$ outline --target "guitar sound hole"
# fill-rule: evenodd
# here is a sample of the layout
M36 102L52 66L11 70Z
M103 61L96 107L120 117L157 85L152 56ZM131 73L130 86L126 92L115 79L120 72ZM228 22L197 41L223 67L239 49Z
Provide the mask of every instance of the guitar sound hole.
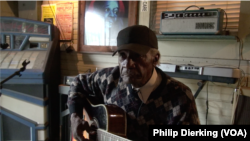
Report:
M99 126L95 123L97 122L93 122L90 126L92 128L96 130L98 127Z
M92 122L90 126L92 128L93 126L93 129L101 128L99 126L98 120L94 117Z

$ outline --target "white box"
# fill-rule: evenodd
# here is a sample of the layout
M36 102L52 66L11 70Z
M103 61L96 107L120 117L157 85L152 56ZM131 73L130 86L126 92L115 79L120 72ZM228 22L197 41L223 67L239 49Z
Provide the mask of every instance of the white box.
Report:
M175 72L176 70L176 65L170 64L159 64L161 65L157 67L160 68L162 71L167 72Z
M240 69L228 68L223 68L207 67L203 67L199 73L199 75L208 75L215 76L226 77L239 78L241 77L241 73Z

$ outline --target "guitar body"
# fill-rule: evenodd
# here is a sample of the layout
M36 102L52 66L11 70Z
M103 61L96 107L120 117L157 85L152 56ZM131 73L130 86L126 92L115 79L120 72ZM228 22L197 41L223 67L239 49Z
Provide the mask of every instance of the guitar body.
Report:
M115 105L102 105L104 104L93 105L89 100L85 100L87 101L84 107L83 112L83 116L84 120L88 122L90 126L94 125L98 128L97 131L97 140L100 141L111 140L109 141L116 140L124 140L128 141L125 139L127 130L127 125L126 114L122 109ZM89 139L89 135L85 130L83 134L84 138ZM76 141L73 137L73 141Z

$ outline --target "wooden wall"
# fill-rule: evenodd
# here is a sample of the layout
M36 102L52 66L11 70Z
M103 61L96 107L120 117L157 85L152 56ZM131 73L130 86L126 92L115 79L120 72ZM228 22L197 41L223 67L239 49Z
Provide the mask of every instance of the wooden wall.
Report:
M16 1L0 1L0 16L7 16L14 17L18 17L18 4L17 6L18 2Z
M43 4L52 4L63 3L72 2L74 6L73 9L73 29L72 42L65 42L68 45L66 46L70 46L70 45L74 47L74 50L76 50L78 41L78 5L79 1L75 1L76 0L72 1L43 1ZM61 49L63 52L66 48L63 46L61 46L61 48ZM63 42L61 42L61 45L62 45Z
M184 40L159 40L159 49L161 52L161 63L184 64L191 64L197 66L205 66L224 67L237 68L239 63L239 43L236 39L222 40L217 40L211 39L207 40L201 39L196 40L190 39ZM204 87L198 96L196 102L199 114L200 119L202 124L206 124L206 105L207 93L208 95L209 105L208 118L207 120L208 124L231 124L232 112L233 106L231 102L236 84L229 84L208 82ZM112 57L111 54L95 54L79 53L75 52L67 53L65 51L61 51L61 77L66 76L74 76L80 73L84 73L89 71L93 72L97 69L106 67L117 66L117 56ZM246 30L241 30L246 35L242 38L244 42L243 55L243 60L241 62L240 68L244 71L248 79L243 80L249 84L250 68L250 37L244 37L250 33L246 33ZM191 88L193 94L197 91L198 87L197 82L201 80L175 78L184 83ZM148 13L142 12L139 15L139 24L148 25ZM241 18L240 25L244 26L244 22ZM77 20L74 18L74 25L77 24ZM249 16L249 13L244 13L245 16ZM74 44L76 44L77 37L74 40ZM77 28L74 28L74 31L77 32ZM77 12L74 12L74 15L77 15ZM246 24L245 27L247 30L248 28ZM78 7L76 2L76 6L74 7Z

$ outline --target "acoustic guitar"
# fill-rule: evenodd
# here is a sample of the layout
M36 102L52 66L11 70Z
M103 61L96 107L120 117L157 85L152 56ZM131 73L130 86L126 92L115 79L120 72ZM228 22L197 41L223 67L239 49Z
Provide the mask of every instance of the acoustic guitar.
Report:
M83 110L83 119L88 122L90 126L94 125L97 129L97 135L96 140L99 141L131 141L127 139L126 138L127 126L127 122L126 115L125 111L115 105L105 105L101 104L95 105L91 103L88 99L85 100L88 101L84 103L86 103ZM84 138L88 139L92 139L86 131L84 131L83 134ZM78 141L72 137L72 141Z

